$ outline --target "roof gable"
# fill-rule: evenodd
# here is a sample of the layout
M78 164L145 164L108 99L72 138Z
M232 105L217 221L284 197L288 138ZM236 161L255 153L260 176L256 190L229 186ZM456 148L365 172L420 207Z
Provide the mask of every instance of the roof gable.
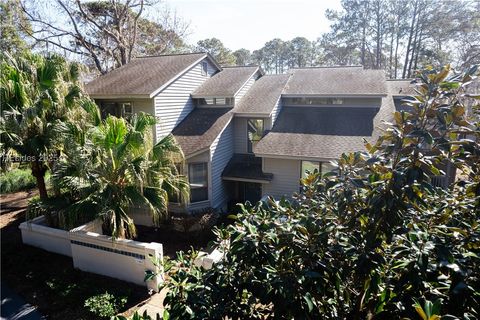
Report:
M257 80L242 98L235 108L235 114L245 114L252 115L257 114L266 115L270 115L278 101L285 86L290 76L287 74L281 74L277 75L266 75Z
M206 81L192 93L192 97L196 98L211 97L234 97L235 95L255 73L259 71L259 66L247 66L245 67L226 67L221 71Z
M92 97L107 96L145 96L150 97L173 81L182 74L201 61L206 58L210 59L215 66L220 69L217 63L207 53L195 53L191 54L164 55L136 58L125 65L95 79L86 85L86 90Z
M228 124L233 117L232 108L200 108L194 110L173 129L172 133L176 140L178 142L187 158L192 156L210 147L213 142Z

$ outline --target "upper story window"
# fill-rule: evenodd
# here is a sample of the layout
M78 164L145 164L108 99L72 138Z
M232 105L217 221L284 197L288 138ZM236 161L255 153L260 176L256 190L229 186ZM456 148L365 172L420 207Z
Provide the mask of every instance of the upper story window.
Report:
M190 202L192 203L197 202L204 201L208 200L208 165L205 161L201 163L193 163L189 164L188 169L188 175L190 187Z
M204 60L201 64L201 68L202 76L207 76L208 74L208 63L205 61Z
M196 100L197 105L209 106L210 105L216 105L225 106L225 105L229 106L233 105L234 98L201 98Z
M342 104L344 103L344 99L340 98L326 98L314 97L310 98L304 97L296 97L294 98L285 98L284 103L286 105L337 105Z
M326 173L334 171L334 172L338 170L335 166L328 162L312 161L301 161L301 177L302 179L306 178L310 174L316 173L320 173L322 175L326 174Z
M247 152L249 153L253 153L253 146L263 137L264 131L264 120L262 119L248 119L247 124Z
M99 105L101 105L101 112L102 118L106 118L108 115L112 115L118 117L127 117L127 118L133 115L133 103L131 102L103 102Z

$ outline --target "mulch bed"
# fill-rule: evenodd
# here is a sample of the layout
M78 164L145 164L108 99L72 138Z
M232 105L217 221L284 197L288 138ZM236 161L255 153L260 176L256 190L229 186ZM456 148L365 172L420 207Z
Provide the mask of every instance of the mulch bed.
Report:
M136 226L138 235L136 241L161 243L163 246L163 250L164 256L170 257L171 259L176 258L176 254L178 251L182 251L186 252L192 249L206 251L210 248L210 243L214 238L213 231L209 230L194 232L184 232L175 230L169 225L164 225L157 227L152 227L140 226Z
M75 270L71 258L49 252L22 244L21 235L18 225L25 220L25 208L28 200L33 194L28 192L18 192L18 193L1 196L1 261L1 278L11 289L19 294L29 303L38 307L39 311L50 319L97 319L84 306L84 301L91 296L107 292L115 295L128 297L126 310L145 301L149 296L146 288L118 280L106 277Z

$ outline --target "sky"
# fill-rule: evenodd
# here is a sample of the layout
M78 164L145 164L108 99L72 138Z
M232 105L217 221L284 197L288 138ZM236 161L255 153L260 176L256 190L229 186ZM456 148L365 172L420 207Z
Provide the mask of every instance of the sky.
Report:
M227 48L234 50L245 48L252 51L261 48L268 41L274 38L280 38L284 40L289 40L297 36L303 36L310 40L315 40L323 33L328 32L330 24L325 17L325 9L341 10L340 0L164 0L171 10L175 10L178 15L190 23L191 34L187 38L187 43L194 44L199 40L215 37L220 39Z

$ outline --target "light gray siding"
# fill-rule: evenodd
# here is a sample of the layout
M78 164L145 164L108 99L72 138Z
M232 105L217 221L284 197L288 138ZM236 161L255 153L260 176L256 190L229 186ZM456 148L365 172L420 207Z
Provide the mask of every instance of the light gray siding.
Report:
M272 128L282 108L282 101L280 97L279 98L277 102L272 111L271 116Z
M166 88L159 93L154 99L155 116L159 119L159 123L156 126L156 135L157 141L169 134L173 129L177 125L193 110L194 106L193 102L190 96L192 92L217 71L216 67L207 59L202 60L208 62L208 72L207 76L203 76L201 62L196 65L186 72L173 82Z
M234 149L235 153L247 153L247 118L239 117L234 117L233 121L234 141Z
M233 124L229 123L225 129L214 141L211 147L211 166L212 170L211 179L212 196L211 200L213 208L223 208L226 206L228 199L228 192L225 183L222 179L222 173L224 169L233 155L234 151L233 140Z
M299 193L300 181L300 161L298 160L285 159L267 158L263 158L263 171L267 173L273 173L273 179L269 184L264 184L262 189L263 195L273 196L274 198L279 199L283 196L290 198L294 193Z
M247 92L252 86L255 82L260 76L260 74L258 71L253 75L249 79L244 85L238 92L235 96L235 104L239 104L238 103L241 99Z

